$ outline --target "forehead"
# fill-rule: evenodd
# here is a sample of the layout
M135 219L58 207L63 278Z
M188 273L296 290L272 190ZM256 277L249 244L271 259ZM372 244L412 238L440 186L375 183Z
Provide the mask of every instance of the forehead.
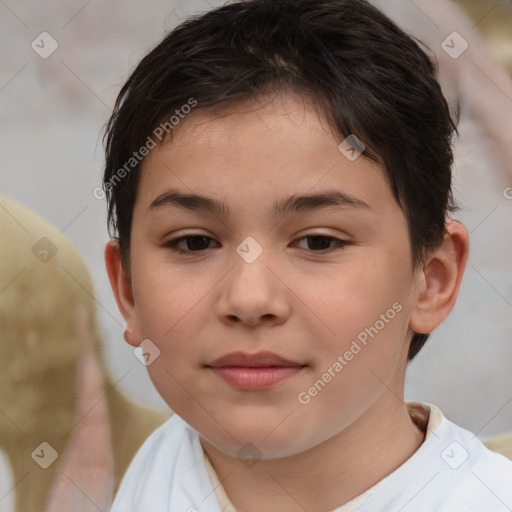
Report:
M258 100L248 101L229 108L208 110L199 108L184 118L174 129L172 135L150 152L143 163L137 203L142 203L147 211L151 203L167 188L180 189L184 192L213 196L226 202L255 207L254 198L259 197L258 206L267 201L269 206L284 196L329 188L335 188L366 203L380 203L381 209L388 202L395 203L383 171L379 165L361 156L352 162L337 147L343 139L333 132L325 119L303 98L291 95L274 95Z

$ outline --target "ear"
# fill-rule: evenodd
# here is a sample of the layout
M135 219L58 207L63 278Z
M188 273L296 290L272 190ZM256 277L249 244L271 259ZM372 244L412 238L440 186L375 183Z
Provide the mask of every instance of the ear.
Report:
M423 266L419 277L420 283L414 292L416 296L416 302L411 313L409 328L416 333L429 333L439 326L451 311L456 301L469 253L469 237L466 229L460 222L449 219L446 223L446 233L440 246L431 253Z
M121 255L118 244L115 240L110 240L105 247L105 262L107 272L111 286L118 308L127 324L124 333L125 340L132 346L138 346L141 341L138 325L134 298L130 279L126 275L121 263Z

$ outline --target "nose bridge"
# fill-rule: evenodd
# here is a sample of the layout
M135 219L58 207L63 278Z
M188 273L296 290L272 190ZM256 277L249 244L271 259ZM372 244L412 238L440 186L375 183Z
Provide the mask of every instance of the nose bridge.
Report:
M237 255L233 262L234 266L233 270L230 274L230 284L231 292L239 293L248 300L263 300L264 297L270 296L274 286L273 280L275 279L268 267L270 263L269 258L270 251L256 248L249 243L244 242L236 248Z
M240 320L249 324L257 323L264 317L284 320L289 310L288 300L282 284L271 269L274 265L270 259L271 251L265 249L254 240L246 239L236 248L236 255L233 259L233 267L226 277L219 306L219 314L225 318L232 318L236 317Z

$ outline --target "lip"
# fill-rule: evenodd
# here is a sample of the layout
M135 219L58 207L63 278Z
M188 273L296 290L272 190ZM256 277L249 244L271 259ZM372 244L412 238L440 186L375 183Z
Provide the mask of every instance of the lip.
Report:
M250 353L238 351L227 354L205 365L211 367L244 367L248 368L283 367L290 367L305 366L298 362L290 360L268 351L264 351L252 354Z
M265 351L252 354L244 352L235 352L225 355L206 365L206 367L229 384L237 388L249 390L254 390L268 388L300 372L306 365L282 357L274 353Z

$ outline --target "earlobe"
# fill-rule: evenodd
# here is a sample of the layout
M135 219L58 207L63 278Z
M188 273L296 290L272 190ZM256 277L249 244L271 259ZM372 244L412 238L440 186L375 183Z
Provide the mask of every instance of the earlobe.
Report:
M138 325L134 298L130 279L126 275L122 266L121 260L121 256L118 243L111 239L106 245L104 254L107 273L118 308L126 322L126 327L124 333L124 338L131 346L138 346L141 340Z
M469 238L468 233L464 225L457 221L450 220L446 224L446 233L440 246L433 251L422 268L421 283L416 292L416 302L411 314L409 328L416 333L429 333L441 324L451 311L456 301L469 254Z

